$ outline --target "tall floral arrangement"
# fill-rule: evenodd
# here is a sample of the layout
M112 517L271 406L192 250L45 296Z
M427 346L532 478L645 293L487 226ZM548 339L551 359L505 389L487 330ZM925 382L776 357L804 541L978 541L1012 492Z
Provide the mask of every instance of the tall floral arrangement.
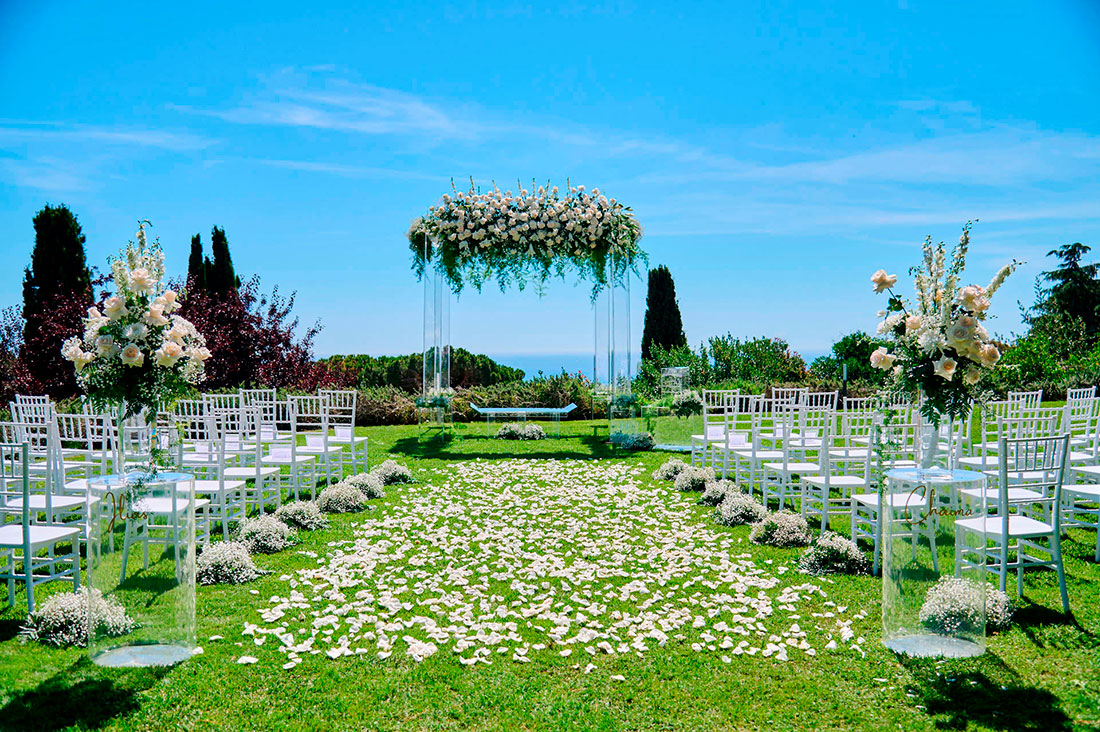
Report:
M875 293L888 293L887 308L879 313L884 319L878 326L878 333L890 339L892 347L882 346L871 354L870 361L874 367L894 372L893 389L912 395L922 394L922 415L935 425L939 425L943 417L963 418L978 397L978 384L984 370L993 369L1002 356L983 325L988 313L992 297L1019 264L1015 261L1003 266L985 288L975 284L962 285L970 239L971 222L967 222L949 258L943 242L934 245L929 236L924 242L922 264L909 270L914 279L915 298L909 301L893 291L898 278L879 269L871 278Z
M616 280L635 268L644 255L638 244L643 232L629 207L595 189L568 185L565 191L549 185L502 191L494 185L492 191L480 192L471 184L470 190L445 194L439 204L429 208L427 214L414 220L408 233L416 274L422 276L431 259L454 291L459 292L467 280L479 289L487 279L497 279L503 287L514 280L521 289L534 271L542 282L552 274L563 276L570 267L593 282L596 292L608 283L607 264L612 263L611 278Z
M83 334L70 337L63 344L62 355L74 364L78 383L94 406L101 411L124 405L126 416L137 414L143 409L156 413L162 403L174 401L190 392L204 377L204 362L210 355L203 337L189 321L174 313L180 306L180 293L163 286L164 258L159 242L148 243L145 231L146 222L141 222L136 235L136 243L130 242L111 263L114 294L106 300L102 312L96 307L88 308Z

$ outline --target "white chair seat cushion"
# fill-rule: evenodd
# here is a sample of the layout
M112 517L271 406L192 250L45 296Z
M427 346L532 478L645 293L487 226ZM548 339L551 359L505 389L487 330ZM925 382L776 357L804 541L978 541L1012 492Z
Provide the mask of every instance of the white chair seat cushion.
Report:
M969 467L984 468L991 468L999 466L999 458L996 456L987 456L981 457L963 457L958 460L959 464Z
M215 493L222 489L217 480L211 480L203 479L194 481L194 490L198 493ZM230 491L242 488L245 484L245 480L223 480L224 490Z
M1010 537L1032 537L1053 534L1053 528L1050 524L1025 516L1012 514L1008 518L1008 533ZM989 538L996 538L1002 535L1002 517L994 516L981 518L960 519L955 522L957 526L969 531L980 532L985 532Z
M277 474L280 468L273 466L258 466L235 466L233 467L227 467L224 472L225 477L249 479L254 478L258 475L265 477Z
M838 475L827 478L829 486L848 487L866 487L866 481L862 476L852 475ZM826 483L826 476L818 475L811 475L803 478L803 481L813 485L823 487Z
M343 445L354 444L356 445L368 443L368 437L364 436L357 436L350 438L343 436L329 436L329 443L338 443Z
M336 455L343 451L343 446L339 445L329 445L328 447L320 446L304 445L297 448L298 454L317 455L323 455L327 453L329 455Z
M1096 500L1100 500L1100 484L1080 484L1076 485L1064 485L1062 489L1063 493L1081 498Z
M51 506L53 510L67 510L78 507L83 507L86 503L86 499L78 496L68 496L56 495L51 497ZM46 511L46 496L39 494L29 496L29 509L37 511ZM22 508L23 504L23 498L18 498L9 502L9 506L13 508Z
M173 499L169 497L146 497L132 503L134 511L141 513L157 515L170 515L173 511ZM190 501L186 499L175 499L175 512L181 512L187 509ZM196 510L210 505L210 500L201 498L194 501Z
M818 472L820 469L820 465L816 463L802 462L790 462L784 467L783 463L779 462L771 462L763 464L765 469L781 472L795 473L797 474Z
M758 451L754 454L752 450L735 450L734 452L737 456L745 458L755 458L761 460L771 460L777 458L782 458L783 454L782 451L772 450L762 451L764 450Z
M893 509L915 509L925 505L925 498L916 493L910 492L892 493L886 494L889 503ZM866 494L852 494L852 501L861 505L871 507L877 508L880 502L878 493L868 493Z
M1023 488L1012 488L1010 487L1007 492L1007 499L1009 503L1035 502L1044 498L1042 494L1034 490ZM998 503L1000 496L1000 491L995 487L984 490L985 499L987 503ZM960 490L961 494L973 498L981 499L983 495L983 490L980 488L970 488Z
M62 541L72 540L80 534L80 528L52 525L30 525L29 530L32 548L49 545ZM17 548L24 546L23 535L23 528L21 524L9 524L0 527L0 547L11 548Z
M840 458L857 459L861 460L866 459L869 453L869 448L842 448L828 451L830 456L836 458Z
M809 438L805 438L793 437L789 442L790 449L813 449L821 447L822 441L819 439L811 437Z
M1069 470L1079 474L1100 477L1100 465L1093 465L1091 466L1081 466L1069 468Z
M296 463L309 463L315 461L316 456L312 455L305 455L299 454L296 456L288 455L267 455L262 458L262 462L266 464L283 465L288 465Z

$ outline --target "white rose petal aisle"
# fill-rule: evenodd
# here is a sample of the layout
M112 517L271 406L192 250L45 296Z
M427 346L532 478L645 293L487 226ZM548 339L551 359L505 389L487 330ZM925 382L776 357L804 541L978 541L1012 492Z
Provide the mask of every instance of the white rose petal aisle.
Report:
M779 662L814 655L826 647L861 654L858 625L867 615L828 601L825 581L797 573L797 562L758 565L750 558L748 542L684 512L679 494L670 485L648 483L641 467L608 461L512 460L495 463L472 461L444 468L355 529L355 539L333 542L328 556L315 556L317 565L280 577L285 585L243 630L270 659L289 671L312 655L327 659L366 654L383 659L407 657L417 662L445 653L441 662L465 665L562 661L585 673L630 674L632 660L654 653L683 652L712 655L719 663L757 654Z
M93 662L106 666L154 666L175 664L190 657L195 647L195 573L196 499L194 477L171 469L171 434L157 434L157 412L192 391L204 378L204 362L210 355L204 340L191 323L174 312L180 307L181 294L163 285L164 259L158 242L148 243L144 222L139 225L135 243L128 244L111 264L114 294L105 301L103 309L89 308L84 333L65 340L62 354L75 365L77 381L113 446L113 473L87 480L88 519L86 584L110 600L120 603L134 620L133 630L122 637L93 631L87 644Z
M894 651L912 656L963 657L980 655L985 649L985 601L987 577L983 566L960 567L958 579L953 579L954 602L970 605L958 623L933 622L927 609L940 580L955 576L956 542L965 542L972 550L985 552L985 535L971 532L955 533L955 519L984 517L986 476L980 472L956 469L953 450L940 457L941 426L947 424L950 437L969 422L972 406L984 399L980 383L984 372L994 368L1001 356L984 325L993 296L1017 266L1015 261L1003 266L985 287L974 284L963 285L972 224L967 223L949 258L944 244L933 245L930 237L924 242L922 265L913 268L915 298L909 301L894 292L898 277L880 269L870 277L875 292L890 294L878 331L891 345L879 348L869 357L873 367L892 371L891 389L920 404L914 431L917 437L917 464L914 468L896 467L888 471L880 488L879 515L882 519L883 643ZM897 415L892 410L883 415L884 449L888 451ZM979 490L979 499L958 504L952 496L961 489Z

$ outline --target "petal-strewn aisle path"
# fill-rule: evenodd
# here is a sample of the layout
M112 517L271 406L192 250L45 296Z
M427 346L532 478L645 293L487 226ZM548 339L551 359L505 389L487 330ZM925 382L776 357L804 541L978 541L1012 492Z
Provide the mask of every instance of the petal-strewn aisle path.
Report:
M642 655L677 645L733 662L740 654L761 655L780 661L844 644L859 649L849 624L866 616L856 608L837 607L827 599L828 582L798 573L796 566L753 562L752 545L692 515L668 483L653 483L640 467L611 461L513 460L494 462L472 460L420 475L423 482L406 487L401 500L367 516L349 540L332 542L327 556L318 556L316 566L281 577L287 591L270 599L260 622L244 624L260 651L285 653L285 668L293 668L305 655L406 654L417 660L446 650L461 664L524 663L542 653L565 657L585 672L597 670L604 654Z

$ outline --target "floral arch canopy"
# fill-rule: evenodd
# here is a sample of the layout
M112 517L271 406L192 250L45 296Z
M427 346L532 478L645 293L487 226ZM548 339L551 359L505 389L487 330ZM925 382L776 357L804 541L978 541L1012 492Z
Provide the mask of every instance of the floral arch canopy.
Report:
M541 284L552 275L564 278L569 271L575 271L579 277L592 282L594 295L611 283L619 282L647 258L639 245L643 230L629 207L595 189L586 191L584 186L568 186L564 194L555 186L548 185L501 192L494 184L493 190L482 193L471 184L471 189L447 194L411 225L407 238L414 257L413 269L421 279L430 259L455 294L468 282L480 290L485 282L495 279L503 290L514 282L521 290L532 277Z

